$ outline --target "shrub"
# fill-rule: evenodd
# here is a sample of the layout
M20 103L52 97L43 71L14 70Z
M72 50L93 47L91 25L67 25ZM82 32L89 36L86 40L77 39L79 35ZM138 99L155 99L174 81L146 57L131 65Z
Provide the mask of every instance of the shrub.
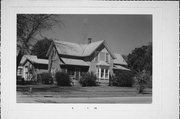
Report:
M116 80L117 82L116 76L114 75L110 75L109 78L109 86L118 86Z
M111 79L111 84L114 86L128 87L132 87L133 83L133 73L128 71L118 71L120 72L116 72L114 77L113 75Z
M17 76L17 84L21 84L19 85L24 84L24 78L20 76Z
M50 73L46 72L40 74L38 74L38 77L37 82L44 84L52 84L53 83L53 79Z
M55 77L56 81L58 86L71 86L71 80L68 74L64 72L56 72Z
M97 81L96 83L97 78L95 74L92 72L88 73L90 72L86 73L83 73L81 78L80 79L79 83L84 87L85 86L97 86Z

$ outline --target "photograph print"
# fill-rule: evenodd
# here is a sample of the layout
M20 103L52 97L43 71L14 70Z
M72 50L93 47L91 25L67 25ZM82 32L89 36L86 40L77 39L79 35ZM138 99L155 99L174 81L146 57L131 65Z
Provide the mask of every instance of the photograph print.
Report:
M152 104L152 84L153 78L152 69L152 15L148 14L90 14L16 14L17 38L17 47L16 56L17 60L16 69L16 99L17 103L98 103L139 104Z

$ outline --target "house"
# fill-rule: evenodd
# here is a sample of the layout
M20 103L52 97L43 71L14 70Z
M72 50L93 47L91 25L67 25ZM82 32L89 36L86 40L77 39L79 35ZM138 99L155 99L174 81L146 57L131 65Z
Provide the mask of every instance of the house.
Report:
M112 75L114 70L130 70L122 66L127 65L127 64L124 60L120 54L114 54L105 40L93 42L90 42L93 40L90 38L88 38L88 43L86 44L81 44L69 42L61 41L53 41L51 44L47 53L47 55L49 58L48 71L54 76L57 71L66 72L74 79L78 81L83 73L86 72L93 72L97 75L98 79L98 83L102 85L105 84L105 85L109 84L109 79L110 75Z
M30 55L24 55L21 60L20 65L21 66L18 66L17 76L21 77L25 80L23 81L36 81L38 76L38 74L45 72L48 72L48 60L44 59L40 59L36 57L38 56Z

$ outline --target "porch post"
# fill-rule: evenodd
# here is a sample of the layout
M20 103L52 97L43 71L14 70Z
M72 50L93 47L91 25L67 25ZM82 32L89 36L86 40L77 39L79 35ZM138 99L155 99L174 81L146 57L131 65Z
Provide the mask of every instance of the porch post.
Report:
M103 76L105 80L106 76L105 78L106 73L106 70L108 69L104 69L104 76Z
M101 78L101 68L99 68L99 75L98 73L99 76L97 77Z
M109 75L110 71L108 68L108 78L109 80Z

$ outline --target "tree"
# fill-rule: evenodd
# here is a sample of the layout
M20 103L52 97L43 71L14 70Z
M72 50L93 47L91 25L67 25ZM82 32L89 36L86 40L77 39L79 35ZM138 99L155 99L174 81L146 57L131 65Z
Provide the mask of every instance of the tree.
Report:
M44 59L48 59L48 57L46 57L46 55L50 45L51 45L52 40L45 38L44 39L37 41L37 42L33 47L32 51L31 52L32 55L35 55L39 58Z
M135 72L135 85L136 83L138 93L143 93L144 86L146 86L143 84L150 84L149 86L153 87L152 86L152 43L148 44L150 45L139 47L141 48L136 48L132 51L133 52L129 54L127 60L128 66L131 70Z
M148 44L150 45L139 47L141 48L136 48L132 51L133 52L129 54L127 58L128 67L132 70L136 72L142 72L143 70L148 71L152 73L152 44Z
M31 53L31 49L33 41L37 39L35 37L43 31L41 30L47 30L51 29L54 25L62 25L58 23L62 23L58 17L57 15L47 14L17 14L17 47L18 51L17 58L17 68L19 64L21 59L24 54L29 54Z

